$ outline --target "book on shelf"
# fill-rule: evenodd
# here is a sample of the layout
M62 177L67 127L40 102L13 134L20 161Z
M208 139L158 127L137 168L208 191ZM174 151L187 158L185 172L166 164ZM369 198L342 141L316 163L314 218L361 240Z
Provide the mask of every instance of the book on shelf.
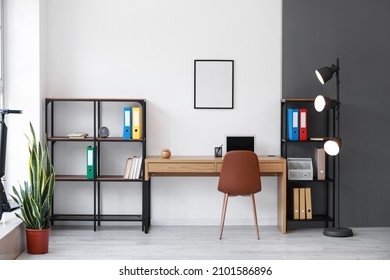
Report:
M305 196L306 212L306 219L312 219L312 209L311 192L311 188L305 188Z
M124 173L124 177L123 177L124 179L128 179L130 174L130 172L132 161L133 160L130 156L126 161L125 169Z
M142 173L142 162L143 158L139 156L135 156L133 157L129 157L126 161L124 176L123 178L126 179L135 179L135 180L140 178Z
M299 109L299 141L306 141L307 139L307 109L305 108L301 108L303 109Z
M298 220L299 218L299 200L300 196L299 195L299 188L293 188L293 218L294 220Z
M310 140L313 141L323 141L326 139L323 137L311 137Z
M326 156L324 148L315 148L315 158L317 178L319 180L325 180L326 178Z
M300 210L299 215L299 219L302 220L306 219L306 212L305 195L305 188L299 188L299 208Z
M298 141L299 139L299 109L293 108L289 108L288 111L287 119L288 131L288 140L294 141Z
M80 139L84 138L88 136L88 133L82 132L75 132L73 133L67 134L67 137L72 138Z

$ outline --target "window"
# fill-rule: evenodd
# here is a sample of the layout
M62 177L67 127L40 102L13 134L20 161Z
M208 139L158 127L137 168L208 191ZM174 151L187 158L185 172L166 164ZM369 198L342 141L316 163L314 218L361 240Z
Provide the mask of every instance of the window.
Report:
M0 108L3 108L4 104L4 0L0 0Z

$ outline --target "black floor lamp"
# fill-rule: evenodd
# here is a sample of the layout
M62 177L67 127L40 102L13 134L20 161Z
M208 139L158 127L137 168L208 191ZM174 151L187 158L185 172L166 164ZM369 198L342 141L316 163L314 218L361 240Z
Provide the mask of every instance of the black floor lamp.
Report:
M352 229L340 227L340 156L338 155L340 151L342 142L340 136L340 110L339 93L340 81L339 74L340 70L339 63L338 57L336 65L328 66L323 67L315 71L316 74L319 81L323 84L330 80L336 73L336 80L337 96L336 100L332 100L328 98L321 95L317 96L314 103L315 109L320 112L324 110L324 109L333 108L336 110L336 126L335 133L334 137L327 140L324 145L324 149L326 153L332 156L337 156L336 160L337 174L337 179L336 177L337 185L337 226L330 228L328 227L324 229L324 235L332 237L349 237L354 235Z

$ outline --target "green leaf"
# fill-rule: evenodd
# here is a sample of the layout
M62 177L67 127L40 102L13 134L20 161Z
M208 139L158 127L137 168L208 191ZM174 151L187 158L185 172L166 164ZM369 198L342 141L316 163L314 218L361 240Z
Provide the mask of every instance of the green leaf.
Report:
M36 135L32 125L30 122L31 137L26 136L28 140L28 150L30 155L28 163L29 181L24 183L24 186L19 186L19 191L13 186L13 190L14 195L10 195L17 203L21 205L21 215L16 214L25 224L27 228L34 229L41 229L49 226L51 207L51 203L54 191L55 183L55 175L54 168L51 162L47 142L44 146L36 139Z

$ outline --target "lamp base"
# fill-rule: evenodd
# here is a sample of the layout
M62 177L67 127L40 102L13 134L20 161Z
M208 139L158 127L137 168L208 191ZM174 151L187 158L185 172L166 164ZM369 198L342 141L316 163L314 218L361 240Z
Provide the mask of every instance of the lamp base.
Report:
M353 232L352 229L346 228L325 228L323 234L330 237L349 237L353 236Z

